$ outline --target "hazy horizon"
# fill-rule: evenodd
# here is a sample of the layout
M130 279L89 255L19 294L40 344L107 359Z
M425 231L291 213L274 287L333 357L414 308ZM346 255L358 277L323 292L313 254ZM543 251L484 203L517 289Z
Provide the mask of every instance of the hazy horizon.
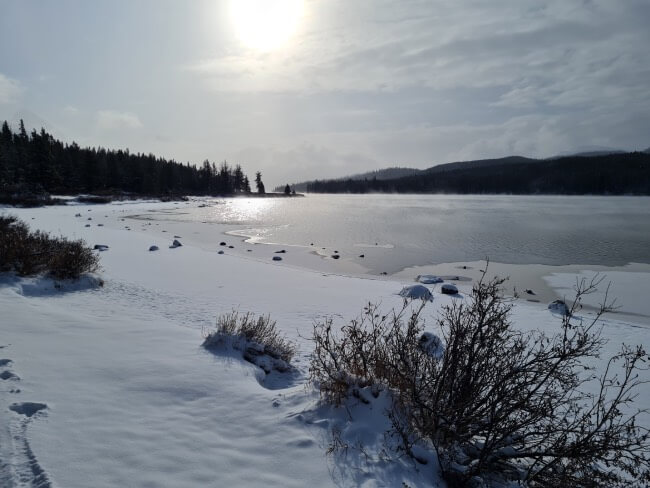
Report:
M43 126L66 142L143 152L198 164L204 159L241 163L248 175L261 170L268 188L289 182L341 176L394 166L422 168L451 161L518 155L540 157L599 148L642 150L650 146L650 100L647 81L650 77L650 3L639 0L620 3L594 1L440 2L266 0L198 1L70 1L50 2L0 2L0 118L14 122L22 117L31 128Z

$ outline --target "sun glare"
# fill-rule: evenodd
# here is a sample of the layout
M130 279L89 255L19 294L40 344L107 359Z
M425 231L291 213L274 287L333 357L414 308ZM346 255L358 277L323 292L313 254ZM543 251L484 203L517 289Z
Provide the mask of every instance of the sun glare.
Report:
M297 29L303 10L303 0L231 0L231 16L237 34L243 43L248 47L263 51L268 51L279 48L287 42Z

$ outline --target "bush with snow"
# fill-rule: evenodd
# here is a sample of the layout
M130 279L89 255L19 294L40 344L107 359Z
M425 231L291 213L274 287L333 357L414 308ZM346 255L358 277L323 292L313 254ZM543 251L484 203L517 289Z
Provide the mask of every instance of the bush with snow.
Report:
M31 232L26 224L12 216L0 216L0 272L14 272L20 276L30 276L40 274L46 274L57 279L78 279L82 274L96 271L99 266L99 257L81 240L72 241L62 237L54 237L44 232L39 231Z
M276 322L271 320L269 315L258 317L249 312L240 314L237 310L217 317L216 329L205 334L203 345L207 349L223 347L230 348L241 352L244 359L262 368L267 374L273 371L286 372L291 369L290 363L296 349L296 345L280 334L276 326Z
M607 308L606 303L588 324L575 318L581 297L594 291L596 283L579 282L575 301L563 317L560 331L554 335L541 331L525 333L515 329L509 318L513 303L501 295L504 280L478 281L467 300L455 301L443 308L437 324L442 337L426 334L421 314L426 302L416 309L405 307L400 311L383 315L375 304L366 306L361 316L337 331L331 318L315 325L313 335L315 349L310 366L310 376L325 401L339 406L348 403L361 389L390 392L393 404L387 413L391 426L386 438L400 440L398 450L416 459L422 447L436 451L444 477L450 486L477 486L484 482L511 483L532 487L561 486L647 486L650 481L650 441L648 429L637 425L638 412L633 403L637 390L643 383L637 374L649 358L641 347L625 347L608 361L603 374L597 374L594 364L605 342L595 324Z

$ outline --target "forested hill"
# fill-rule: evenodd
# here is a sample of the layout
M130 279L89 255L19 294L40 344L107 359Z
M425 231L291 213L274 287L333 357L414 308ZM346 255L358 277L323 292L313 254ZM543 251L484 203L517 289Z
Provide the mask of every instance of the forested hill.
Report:
M625 194L650 195L650 155L646 152L633 152L590 156L569 156L546 160L538 160L515 156L506 158L453 163L431 167L415 175L386 180L372 179L356 180L350 179L314 181L307 184L306 191L320 193L356 193L379 192L412 193L502 194L578 194L620 195Z
M250 183L239 164L233 167L224 162L217 166L206 159L199 168L188 163L184 164L147 154L133 154L126 150L110 150L102 148L81 148L75 143L65 144L55 139L43 129L27 134L22 120L17 133L13 132L5 120L0 131L0 195L39 193L67 194L90 193L125 193L154 196L173 195L222 195L250 192Z
M380 180L395 179L407 176L411 176L422 172L425 170L403 167L390 167L382 169L371 171L364 173L347 176L343 178L338 178L341 180L346 180L350 179L355 180L368 180L375 179ZM303 181L305 182L296 183L290 186L297 191L306 191L309 185L316 181ZM284 186L277 186L274 191L283 191Z

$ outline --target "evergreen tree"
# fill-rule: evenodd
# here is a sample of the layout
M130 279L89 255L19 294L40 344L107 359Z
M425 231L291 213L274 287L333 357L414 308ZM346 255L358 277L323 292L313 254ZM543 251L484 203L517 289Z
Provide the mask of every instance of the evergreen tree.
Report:
M261 172L257 171L259 172L256 172L256 176L255 181L258 193L261 194L265 194L265 188L261 178L262 178Z
M18 133L14 133L5 120L0 129L0 193L2 198L14 194L52 192L63 193L123 192L156 196L167 195L171 193L226 195L243 191L250 192L250 183L239 164L233 169L225 161L218 167L206 159L199 168L188 163L183 164L157 157L152 154L131 154L128 149L115 151L102 148L80 148L75 142L67 146L55 139L44 129L27 133L24 122L20 122Z
M286 184L285 188L284 189L284 194L286 195L290 195L291 193L291 189L289 185L290 184Z

